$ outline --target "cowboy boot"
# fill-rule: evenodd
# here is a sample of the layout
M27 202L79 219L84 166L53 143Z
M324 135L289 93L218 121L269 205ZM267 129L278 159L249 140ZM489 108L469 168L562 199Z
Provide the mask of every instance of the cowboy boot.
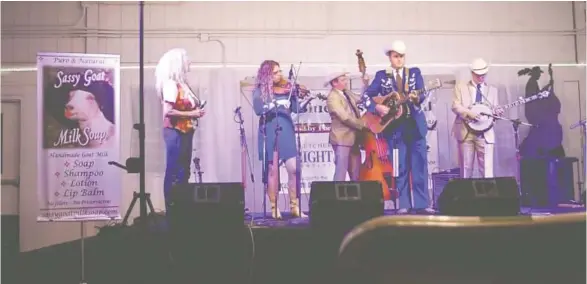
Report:
M309 216L305 215L301 210L300 212L299 206L298 199L290 199L290 212L293 218L294 217L306 218Z
M282 219L281 213L275 202L271 202L271 210L272 218L275 219Z

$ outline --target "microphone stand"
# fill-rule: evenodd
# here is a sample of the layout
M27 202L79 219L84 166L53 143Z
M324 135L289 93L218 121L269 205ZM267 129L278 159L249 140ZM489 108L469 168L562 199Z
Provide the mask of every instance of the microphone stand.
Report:
M273 155L276 151L278 154L278 144L279 132L282 130L279 124L278 113L278 106L276 105L272 111L269 111L263 114L261 117L263 124L263 163L263 180L264 184L263 207L263 221L265 221L267 216L266 208L266 204L267 196L269 193L268 189L269 177L269 171L267 147L267 117L270 112L274 112L276 122L275 135L273 151L269 154L273 157ZM278 210L278 199L279 193L281 186L279 166L279 155L277 155L277 161L273 161L273 165L277 167L277 186L275 198L275 202L276 210Z
M193 173L198 175L197 183L202 183L203 178L202 180L203 171L201 171L200 160L200 158L196 157L195 156L193 160L195 167L196 171Z
M266 202L268 191L268 175L267 154L267 150L266 152L267 146L267 113L263 113L261 117L261 121L263 122L263 128L262 132L263 134L262 153L263 156L262 161L262 175L263 189L264 187L263 194L263 220L265 220L267 214L266 209Z
M297 113L296 122L294 128L294 133L296 137L297 149L297 153L298 155L296 165L297 170L296 173L296 196L298 200L298 204L300 215L302 215L302 204L301 200L302 194L301 180L302 172L302 164L301 141L299 128L300 120L300 114L307 106L310 103L311 99L307 101L302 105L299 101L299 99L297 96L299 92L296 95L296 105ZM297 88L297 80L302 61L295 73L292 91L290 91L290 99L293 92L293 88ZM290 70L290 77L294 74Z
M241 111L240 112L241 107L237 107L235 110L235 120L239 125L240 140L241 150L241 161L242 181L244 189L246 190L246 165L245 158L248 162L250 171L250 175L251 181L253 185L252 188L255 189L255 181L253 171L252 163L249 152L246 137L244 126L244 122ZM249 208L245 208L245 212L247 212Z
M524 122L519 119L512 119L485 113L480 114L491 117L495 119L507 121L511 122L513 127L514 135L514 144L516 151L516 159L518 162L517 173L517 177L518 189L520 197L525 197L528 193L522 193L520 183L520 165L521 156L520 158L519 137L519 126L522 125L530 127L533 127L534 125Z
M582 152L583 180L578 181L579 189L581 190L580 199L582 204L585 204L585 192L586 192L585 188L583 188L584 181L582 181L586 178L587 172L587 151L586 147L587 127L587 119L582 119L584 120L579 121L572 125L570 127L571 130L577 128L577 127L581 127L582 133L581 137L583 149L582 147L583 154ZM581 177L581 175L578 176Z
M275 134L273 151L271 152L272 160L272 166L278 168L276 169L277 181L277 185L275 196L275 202L276 212L279 211L278 200L279 195L281 190L281 180L279 164L279 148L278 144L279 140L279 133L282 129L279 123L278 112L278 106L276 105L274 109L276 124L275 130ZM273 157L275 153L277 153L277 157Z

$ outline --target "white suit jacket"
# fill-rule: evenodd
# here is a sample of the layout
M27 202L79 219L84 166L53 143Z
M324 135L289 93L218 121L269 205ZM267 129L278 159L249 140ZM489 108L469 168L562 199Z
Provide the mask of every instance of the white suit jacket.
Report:
M476 95L476 87L472 81L462 82L455 85L452 106L452 110L456 115L452 131L454 136L458 142L464 141L467 137L467 135L475 135L474 133L470 133L469 129L467 128L463 119L468 111L469 113L469 107L475 103ZM483 97L483 103L484 103L492 107L498 106L498 90L493 86L484 83L481 89ZM483 133L486 143L493 144L495 140L494 127Z

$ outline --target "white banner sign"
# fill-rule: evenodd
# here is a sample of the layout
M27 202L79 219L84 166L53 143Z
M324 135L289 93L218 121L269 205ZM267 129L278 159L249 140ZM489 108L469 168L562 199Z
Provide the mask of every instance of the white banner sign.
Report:
M111 55L41 53L37 55L38 138L38 150L37 154L38 170L37 182L39 214L36 220L43 221L110 220L120 218L121 182L124 171L116 167L108 165L109 161L118 160L120 155L120 55Z
M332 181L335 167L334 162L334 153L331 145L329 144L328 140L329 132L320 132L316 133L300 133L301 155L301 188L303 194L310 194L311 183L315 181ZM280 166L280 179L282 191L279 193L286 194L288 189L287 180L287 172L284 166Z

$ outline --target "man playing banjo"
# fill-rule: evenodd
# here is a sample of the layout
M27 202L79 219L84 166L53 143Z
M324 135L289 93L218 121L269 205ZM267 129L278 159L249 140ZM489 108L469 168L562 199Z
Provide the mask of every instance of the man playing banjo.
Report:
M503 108L494 107L498 105L498 92L496 88L485 83L485 78L489 70L488 64L483 59L479 58L474 60L470 66L472 78L473 79L465 83L460 83L455 85L453 97L452 110L457 116L453 125L453 134L458 142L460 171L463 178L471 178L473 175L473 168L475 156L481 177L493 177L493 157L495 137L494 136L493 122L494 118L490 115L500 116L503 112Z

